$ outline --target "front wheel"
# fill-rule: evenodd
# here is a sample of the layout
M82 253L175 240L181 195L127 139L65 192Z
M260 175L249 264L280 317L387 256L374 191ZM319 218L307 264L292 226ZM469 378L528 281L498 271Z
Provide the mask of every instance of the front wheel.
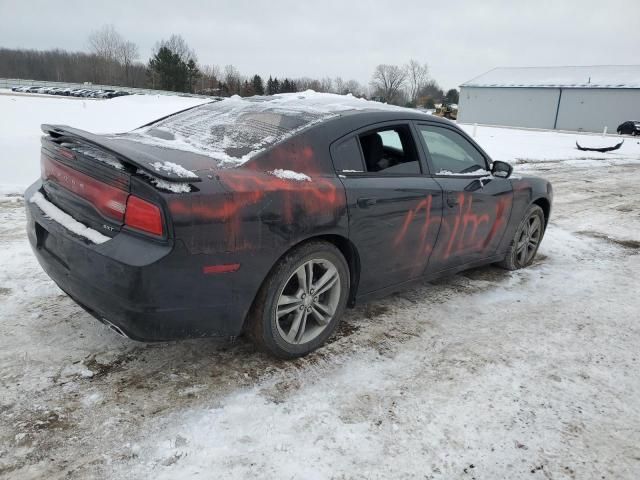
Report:
M506 256L504 260L497 264L503 268L510 270L515 270L529 266L533 262L541 241L543 237L545 228L545 219L543 210L537 205L531 205L517 229Z
M307 354L321 346L335 330L345 308L350 287L348 266L341 252L330 243L313 241L293 249L282 258L266 279L258 294L249 317L249 334L258 346L278 357L287 359L299 357Z

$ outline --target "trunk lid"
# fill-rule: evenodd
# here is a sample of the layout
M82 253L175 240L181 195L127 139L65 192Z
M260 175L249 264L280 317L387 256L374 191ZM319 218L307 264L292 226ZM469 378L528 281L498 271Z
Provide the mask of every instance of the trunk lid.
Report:
M125 222L132 181L152 183L156 189L177 192L189 192L193 183L201 182L199 176L186 168L195 166L193 160L189 161L189 155L185 155L186 161L181 164L169 161L164 153L147 149L145 145L130 145L126 142L68 127L43 125L42 130L49 135L42 138L41 161L41 174L45 196L53 204L80 222L112 238L123 229ZM163 202L155 201L159 206Z

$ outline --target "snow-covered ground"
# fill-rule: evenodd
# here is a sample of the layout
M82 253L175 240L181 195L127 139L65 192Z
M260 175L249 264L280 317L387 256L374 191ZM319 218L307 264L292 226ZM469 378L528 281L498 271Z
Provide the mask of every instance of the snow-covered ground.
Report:
M0 477L9 479L252 478L589 479L637 479L640 474L640 337L638 284L640 280L640 144L629 138L617 153L587 155L572 148L576 138L587 145L617 140L592 136L478 127L476 138L493 156L516 163L516 174L538 174L553 180L555 191L554 215L534 266L512 273L489 266L418 287L350 311L330 344L304 359L284 363L258 353L243 338L233 343L211 339L145 345L123 339L93 319L58 290L35 262L24 234L24 200L18 195L0 196L0 430ZM19 151L14 161L37 172L38 123L63 121L84 128L117 129L118 124L92 127L93 115L53 120L32 105L34 119L22 141L35 143L35 154ZM2 172L13 171L14 162L3 158ZM0 147L12 141L0 128ZM133 116L127 105L112 115Z
M208 101L200 98L169 96L135 95L103 100L21 94L14 94L9 90L0 90L0 173L0 193L20 193L39 176L40 170L39 160L41 124L64 124L98 133L120 133L139 127L153 120L169 114Z
M535 164L535 169L541 169L541 163L557 164L561 160L561 165L553 165L553 168L568 166L593 167L600 167L636 161L640 158L640 141L636 138L627 136L571 133L562 133L540 130L477 126L475 139L487 152L495 160L503 160L520 167ZM621 140L625 141L619 150L605 153L579 151L576 147L576 141L583 147L607 147L617 145ZM460 126L469 134L473 135L474 125L464 124ZM527 169L518 168L519 172Z

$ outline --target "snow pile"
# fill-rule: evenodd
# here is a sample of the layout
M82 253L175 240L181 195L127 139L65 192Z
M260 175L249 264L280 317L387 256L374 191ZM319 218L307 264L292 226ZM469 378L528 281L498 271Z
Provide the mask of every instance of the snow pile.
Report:
M93 229L86 226L58 208L47 200L40 192L36 192L29 201L37 205L45 215L58 223L76 235L83 237L97 244L101 244L111 239L110 238Z
M151 145L188 151L208 156L218 161L221 166L236 166L244 163L265 149L288 138L313 125L335 117L347 111L368 109L398 111L408 111L403 108L366 100L347 95L320 93L309 90L301 93L280 94L271 96L243 98L236 96L203 105L164 119L154 124L117 137Z
M172 173L182 178L198 178L198 176L194 173L177 164L170 162L166 161L164 162L156 162L150 165L157 171L160 172L164 171Z
M310 177L302 173L299 173L291 170L277 169L270 172L269 173L279 178L284 179L298 181L311 181Z

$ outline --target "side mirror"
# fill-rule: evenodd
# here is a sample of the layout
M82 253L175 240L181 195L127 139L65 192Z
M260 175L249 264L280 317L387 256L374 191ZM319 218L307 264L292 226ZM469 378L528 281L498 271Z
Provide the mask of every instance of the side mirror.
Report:
M513 167L509 163L501 161L494 161L491 168L491 174L496 177L503 178L509 178L513 171Z

